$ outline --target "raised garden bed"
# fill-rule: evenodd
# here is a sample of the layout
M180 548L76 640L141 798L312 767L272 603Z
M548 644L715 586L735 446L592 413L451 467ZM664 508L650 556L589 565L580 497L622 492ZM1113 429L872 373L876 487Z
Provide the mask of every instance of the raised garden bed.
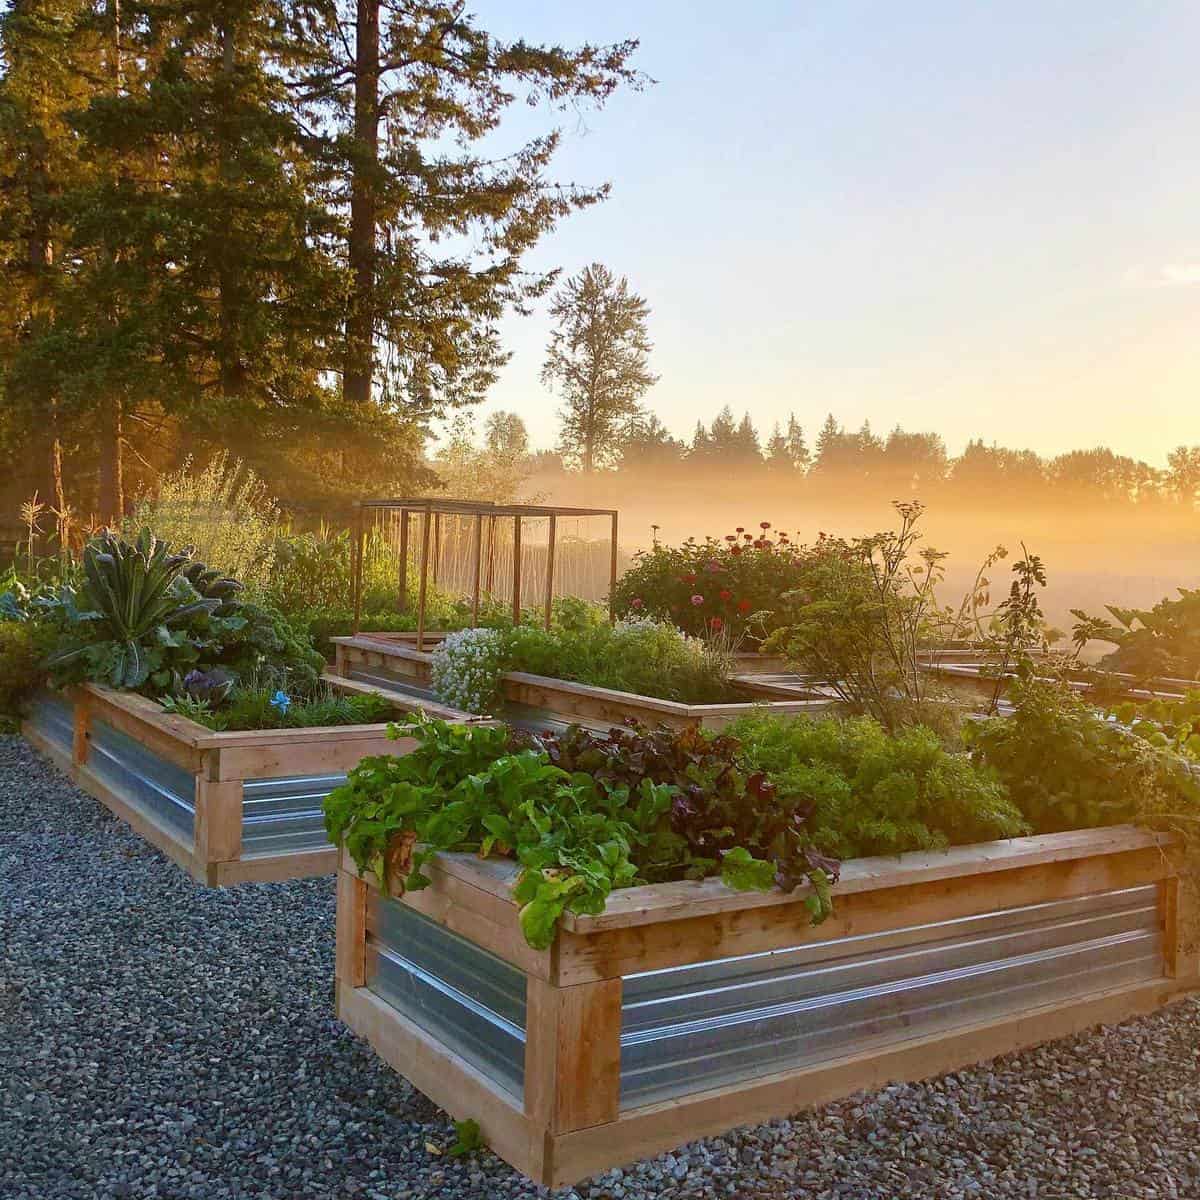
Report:
M406 753L412 740L388 741L384 724L218 733L183 717L166 713L158 703L139 695L85 683L64 693L47 690L38 695L22 728L26 738L80 786L201 882L213 886L330 874L336 869L337 851L326 839L322 808L325 797L364 756ZM471 718L443 707L395 697L396 713L420 707L452 720ZM332 680L335 686L355 690L353 682Z
M836 704L821 695L799 696L795 689L784 689L745 674L735 679L741 701L721 704L688 704L516 671L501 676L506 708L495 715L515 723L538 727L576 723L603 730L632 717L650 726L661 724L676 728L691 726L717 729L754 710L766 711L778 716L826 712ZM336 675L420 699L430 697L432 654L416 650L390 633L374 633L335 638Z
M1122 826L845 863L831 920L813 928L798 894L732 892L715 879L624 889L596 916L567 915L551 949L535 952L523 940L509 891L513 869L508 862L447 853L431 867L433 886L401 896L386 895L344 855L338 873L336 992L339 1017L416 1086L458 1118L474 1118L494 1151L541 1184L555 1187L739 1124L763 1121L895 1080L918 1079L1156 1008L1199 981L1192 937L1185 935L1175 851L1166 836Z

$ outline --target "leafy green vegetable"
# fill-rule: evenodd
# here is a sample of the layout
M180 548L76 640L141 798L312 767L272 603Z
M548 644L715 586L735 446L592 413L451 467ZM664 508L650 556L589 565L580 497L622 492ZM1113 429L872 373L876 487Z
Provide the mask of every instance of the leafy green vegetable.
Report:
M765 774L775 783L779 804L808 811L808 833L817 850L839 859L899 853L1016 836L1029 831L1026 823L992 770L972 763L967 754L948 751L934 731L916 725L890 736L874 718L782 719L753 715L733 723L727 732L741 741L744 762Z
M775 809L773 792L763 775L741 771L735 762L736 741L706 738L697 731L614 729L603 737L574 727L559 737L534 738L487 726L454 725L420 715L389 729L391 736L412 736L418 743L412 754L365 759L325 801L326 827L332 841L344 846L361 869L373 872L389 886L418 889L430 884L422 869L438 849L510 854L522 866L513 891L525 940L539 950L552 944L563 912L601 913L611 890L639 883L723 873L731 886L764 890L777 883L791 891L803 877L813 879L814 919L828 915L828 880L836 878L837 864L811 853L798 812Z
M753 857L744 847L738 846L725 852L721 861L721 879L727 886L740 891L767 891L772 887L775 877L774 863Z

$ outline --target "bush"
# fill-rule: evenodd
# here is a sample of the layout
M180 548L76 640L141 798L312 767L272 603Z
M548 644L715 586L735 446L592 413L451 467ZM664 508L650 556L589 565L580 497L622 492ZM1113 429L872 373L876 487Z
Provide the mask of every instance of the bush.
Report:
M1067 688L1053 681L1020 678L1009 686L1014 714L971 723L969 727L974 759L995 769L1036 832L1053 832L1136 821L1158 824L1167 814L1189 814L1180 829L1191 837L1200 799L1200 787L1185 758L1138 735L1116 721L1107 719Z
M941 553L925 547L918 552L920 504L896 502L900 528L850 540L822 537L805 558L802 586L780 597L778 625L763 647L782 654L796 669L825 683L852 712L871 715L891 731L913 723L934 724L948 734L956 728L956 715L943 688L938 686L919 660L920 648L938 640L944 617L936 602L935 588L942 576Z
M172 546L191 547L194 557L238 579L258 593L268 589L276 575L275 550L279 509L263 483L253 471L222 451L202 469L194 469L190 459L177 471L162 477L156 495L139 499L121 529L130 539L145 527Z
M21 717L25 703L42 682L45 673L41 665L46 649L46 631L33 622L0 620L0 722L11 724Z
M717 646L686 636L673 626L645 618L593 623L582 609L564 609L568 625L547 630L526 625L493 630L468 630L447 638L433 653L434 692L442 702L474 712L492 712L499 701L500 673L513 670L686 703L718 703L737 695L729 680L731 661Z
M722 538L689 539L678 547L659 546L636 553L634 564L618 579L613 598L618 616L646 616L673 623L689 634L700 636L719 634L737 639L745 637L754 642L778 626L781 595L802 585L807 559L806 547L792 544L786 531L770 532L770 523L762 523L750 533L741 527Z
M1148 610L1128 609L1109 605L1107 610L1112 619L1088 617L1082 610L1071 610L1078 622L1074 629L1076 642L1080 647L1092 638L1115 645L1116 649L1102 659L1101 666L1108 670L1130 673L1141 678L1164 676L1191 679L1200 678L1200 589L1180 589L1179 598L1165 598Z
M972 764L965 753L948 753L935 731L915 725L892 736L873 718L783 719L753 715L733 723L727 732L740 741L747 765L766 772L775 783L780 801L809 811L808 829L817 850L840 858L892 854L1018 836L1029 829L993 772Z

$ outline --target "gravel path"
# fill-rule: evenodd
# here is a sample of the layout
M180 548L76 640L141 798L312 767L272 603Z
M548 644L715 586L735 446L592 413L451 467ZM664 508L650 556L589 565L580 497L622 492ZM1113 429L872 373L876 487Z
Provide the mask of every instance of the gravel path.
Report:
M454 1135L447 1118L331 1017L334 899L331 879L215 890L202 889L40 760L17 738L0 738L0 1199L5 1200L247 1198L407 1200L545 1196L489 1153L461 1161L440 1154ZM896 1086L780 1122L705 1141L561 1194L583 1200L714 1197L843 1200L1090 1197L1129 1200L1200 1198L1200 1001L919 1085Z

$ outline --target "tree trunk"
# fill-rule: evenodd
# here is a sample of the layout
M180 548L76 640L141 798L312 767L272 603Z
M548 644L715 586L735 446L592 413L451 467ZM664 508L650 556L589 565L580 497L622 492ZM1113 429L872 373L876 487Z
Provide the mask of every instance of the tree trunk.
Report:
M221 395L227 399L238 397L242 393L243 369L238 335L242 324L242 298L239 294L237 244L233 238L220 240L216 248L219 323L217 355ZM218 151L218 171L221 190L222 227L230 230L233 219L232 198L236 180L230 145L234 136L230 115L235 108L236 29L227 9L223 14L219 32L221 51L219 114L215 131Z
M99 442L99 514L101 521L107 524L115 524L120 521L124 510L124 489L122 456L123 410L120 395L110 395L103 398L101 404ZM108 50L108 66L114 96L119 96L123 80L120 0L106 0L106 15L111 25L111 40Z
M101 414L101 423L99 443L99 511L101 522L115 526L124 514L124 490L122 448L123 426L123 413L120 399L113 398L105 401Z
M355 100L351 194L351 224L349 238L349 262L353 280L347 315L343 399L362 407L371 401L374 360L374 291L376 260L376 178L380 113L379 98L380 0L357 0Z

